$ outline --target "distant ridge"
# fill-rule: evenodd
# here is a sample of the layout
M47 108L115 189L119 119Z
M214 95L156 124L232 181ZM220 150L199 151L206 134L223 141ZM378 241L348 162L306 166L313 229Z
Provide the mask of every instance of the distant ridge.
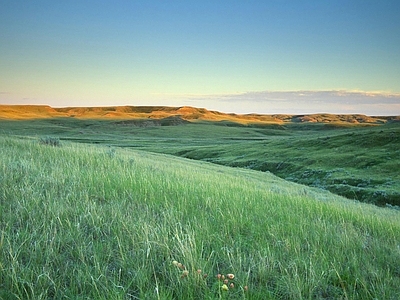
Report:
M0 105L0 119L15 120L37 119L50 118L66 118L93 119L117 119L121 120L142 119L161 119L173 117L179 117L180 119L192 122L203 121L226 121L244 124L280 124L296 122L297 123L333 123L356 124L381 124L389 122L400 122L400 116L368 116L360 114L319 114L299 115L277 114L270 115L256 114L229 114L216 111L211 111L204 108L198 108L187 106L178 107L160 106L120 106L98 107L71 107L55 108L45 105Z

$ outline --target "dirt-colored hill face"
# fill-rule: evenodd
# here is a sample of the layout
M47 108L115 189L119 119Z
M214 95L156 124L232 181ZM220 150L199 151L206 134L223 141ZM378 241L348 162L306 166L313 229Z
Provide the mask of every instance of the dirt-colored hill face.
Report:
M324 123L347 124L381 124L390 121L400 121L400 116L384 117L375 117L356 114L356 115L313 114L307 115L282 115L278 114L272 115L250 114L228 114L215 111L210 111L204 108L198 108L185 106L181 107L153 106L122 106L100 107L73 107L55 108L43 105L0 105L0 119L17 120L53 118L65 117L69 118L92 119L119 119L123 120L138 119L161 119L173 117L179 117L180 119L193 122L198 121L227 121L244 124L280 124L296 122L297 123Z

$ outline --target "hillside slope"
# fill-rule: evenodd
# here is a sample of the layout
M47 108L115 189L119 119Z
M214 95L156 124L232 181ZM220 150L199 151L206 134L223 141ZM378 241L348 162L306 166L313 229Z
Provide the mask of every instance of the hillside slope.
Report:
M287 182L267 173L231 168L159 154L100 146L80 145L64 142L61 147L52 147L33 139L19 139L0 136L1 159L0 164L0 202L1 222L0 245L0 299L59 299L63 298L100 299L371 299L397 299L400 291L400 216L396 211L350 201L326 192ZM216 274L223 274L230 278L226 290Z

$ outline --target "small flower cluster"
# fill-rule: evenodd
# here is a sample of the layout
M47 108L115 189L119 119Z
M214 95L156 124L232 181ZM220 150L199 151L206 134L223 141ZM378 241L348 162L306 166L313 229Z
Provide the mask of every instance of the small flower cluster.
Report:
M234 283L235 275L230 273L225 275L221 274L217 274L217 279L220 284L220 287L222 291L228 291L235 288L235 281ZM248 287L247 285L243 287L243 291L246 292L248 291Z
M233 289L235 286L235 284L233 280L235 277L235 275L233 274L226 274L226 276L222 274L217 274L216 278L217 276L218 281L222 282L221 288L223 291L227 291L230 289L228 288Z

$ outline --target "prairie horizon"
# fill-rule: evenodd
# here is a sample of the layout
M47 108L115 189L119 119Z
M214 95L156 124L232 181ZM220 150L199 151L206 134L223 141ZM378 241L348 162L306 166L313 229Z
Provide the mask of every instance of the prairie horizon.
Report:
M177 117L189 121L230 121L245 124L259 123L260 124L281 124L293 122L310 123L333 123L366 124L382 124L387 122L400 121L400 115L377 116L361 114L342 114L324 113L302 114L263 114L253 113L245 114L227 113L190 106L133 106L129 105L121 106L81 106L53 107L49 105L8 105L0 104L0 119L20 120L27 119L58 118L66 117L70 118L117 119L141 119L145 118L158 119Z

